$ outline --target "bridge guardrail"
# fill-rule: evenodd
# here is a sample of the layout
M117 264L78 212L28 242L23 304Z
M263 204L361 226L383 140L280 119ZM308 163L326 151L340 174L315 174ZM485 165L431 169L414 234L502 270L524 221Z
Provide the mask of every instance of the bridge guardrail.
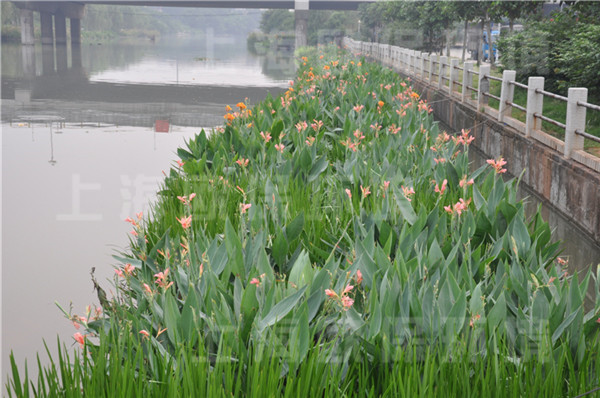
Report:
M508 125L528 137L532 138L561 152L565 156L588 166L600 172L600 158L584 152L584 143L586 139L600 143L600 138L585 132L587 109L600 111L600 106L587 102L588 88L569 88L567 98L544 90L544 77L529 77L527 85L516 81L516 71L505 70L501 79L490 74L490 65L481 65L478 73L474 68L474 61L466 61L461 68L458 60L385 44L362 42L345 37L343 43L346 48L354 53L360 53L390 67L394 68L447 92L452 97L474 107L480 112L487 114ZM543 115L543 96L551 97L567 103L566 123L562 123ZM564 129L565 135L564 141L542 132L542 120ZM525 107L513 102L515 87L527 90L527 103ZM490 81L497 81L501 83L500 97L490 94ZM513 107L525 113L526 119L524 124L511 116ZM499 101L498 109L489 106L489 97ZM472 84L476 75L477 86ZM462 81L458 76L462 70Z

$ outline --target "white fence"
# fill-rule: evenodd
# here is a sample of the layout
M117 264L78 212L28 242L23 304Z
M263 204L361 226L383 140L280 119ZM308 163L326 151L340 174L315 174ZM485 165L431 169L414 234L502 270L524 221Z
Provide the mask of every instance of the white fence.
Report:
M461 68L458 60L390 45L356 41L346 37L343 41L344 47L354 53L360 53L414 78L420 79L441 91L445 91L456 100L475 107L479 112L485 113L514 128L526 136L533 138L563 153L566 158L571 158L600 172L600 162L597 157L584 152L584 140L589 139L600 143L600 138L585 132L587 108L600 112L600 106L587 103L588 88L569 88L567 97L544 91L544 77L530 77L527 85L516 82L516 71L505 70L501 79L490 74L490 65L481 65L478 72L474 70L475 62L466 61ZM544 95L566 102L566 123L561 123L542 114ZM562 141L541 131L542 120L564 129L566 139ZM513 102L515 86L527 90L527 106L523 107ZM500 97L490 94L490 83L493 79L501 83ZM526 120L524 124L511 116L513 108L518 109L526 114ZM487 105L490 97L499 102L498 110ZM462 81L458 74L462 73Z

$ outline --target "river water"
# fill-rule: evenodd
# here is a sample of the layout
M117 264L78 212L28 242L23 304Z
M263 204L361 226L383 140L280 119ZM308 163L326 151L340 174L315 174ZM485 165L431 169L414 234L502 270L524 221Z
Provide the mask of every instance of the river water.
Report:
M290 53L251 54L246 50L244 38L214 37L199 43L189 38L166 38L155 42L124 42L82 45L81 50L33 48L24 51L20 46L2 44L2 373L4 382L8 371L8 355L12 349L20 365L26 359L33 365L37 351L45 358L43 338L55 349L57 335L69 345L75 329L61 314L55 302L67 309L73 302L73 312L82 315L87 304L97 303L89 275L91 268L96 267L96 276L102 283L112 276L113 254L127 248L129 227L123 220L139 212L147 213L163 175L176 161L175 149L203 128L222 124L225 107L245 100L250 104L260 101L269 93L276 95L283 91L294 74L294 63ZM551 222L557 238L566 240L564 255L581 269L600 262L600 249L549 208L544 208L544 214ZM168 127L169 133L156 132L157 127ZM529 197L528 202L535 208L535 197Z
M86 305L97 303L90 277L90 269L95 266L97 279L106 287L113 273L113 253L127 249L129 229L124 219L140 212L147 213L163 175L177 161L176 149L203 127L222 125L225 106L245 101L252 105L271 93L275 96L284 91L296 73L291 53L250 54L246 48L245 37L214 37L197 43L191 38L165 38L156 42L122 42L82 45L81 50L36 48L23 51L20 45L2 45L2 376L5 383L11 349L21 366L27 358L32 376L38 351L45 360L43 338L55 352L57 335L69 345L76 330L62 315L55 302L60 303L67 311L72 301L74 314L84 315ZM168 133L155 132L157 120L160 127L168 127Z

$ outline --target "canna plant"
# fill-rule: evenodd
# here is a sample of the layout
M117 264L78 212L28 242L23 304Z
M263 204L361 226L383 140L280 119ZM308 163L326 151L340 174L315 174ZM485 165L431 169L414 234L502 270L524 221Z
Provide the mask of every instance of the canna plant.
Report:
M145 352L159 352L177 364L182 350L208 358L211 367L224 360L234 363L269 359L281 365L280 374L292 377L319 347L329 347L321 359L349 369L354 361L379 366L405 352L414 353L415 360L426 359L432 346L439 357L454 361L458 352L478 358L500 358L511 363L569 361L575 368L593 360L600 319L599 268L582 276L568 274L549 229L539 212L527 219L522 202L516 200L517 179L503 180L503 159L494 159L472 172L467 153L474 137L467 130L454 135L439 131L426 102L392 71L333 48L320 48L302 57L297 78L282 97L268 98L251 109L241 102L225 115L225 125L209 134L203 131L177 151L180 159L167 175L152 213L132 222L131 252L115 256L120 263L115 276L116 295L98 320L85 322L66 314L85 327L85 334L99 336L111 333L136 337ZM160 364L148 357L149 372L156 372ZM590 286L595 293L593 303L585 299ZM250 378L250 370L238 370Z

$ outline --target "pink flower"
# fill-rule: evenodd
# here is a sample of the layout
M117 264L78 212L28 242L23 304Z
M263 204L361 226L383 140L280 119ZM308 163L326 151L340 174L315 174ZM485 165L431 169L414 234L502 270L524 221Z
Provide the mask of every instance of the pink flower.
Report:
M135 269L130 263L127 263L124 268L124 270L125 274L130 275L132 274Z
M436 182L435 188L435 192L441 194L439 195L443 195L446 189L447 183L447 179L444 179L442 183L441 188L439 187L437 183Z
M463 176L463 180L462 178L459 183L460 187L464 187L469 185L473 185L474 184L474 180L473 179L467 180L467 175Z
M257 278L252 278L252 281L251 279L250 284L256 285L258 287L260 284L260 280Z
M247 213L246 212L247 210L251 208L252 204L245 204L243 203L240 205L241 209L241 214Z
M305 121L301 122L298 122L295 126L297 129L299 133L300 133L305 130L308 126L307 122Z
M76 332L73 336L75 340L79 343L81 348L83 348L85 344L85 336L78 332Z
M334 298L338 297L337 293L335 293L335 291L329 289L325 289L325 294L330 297Z
M357 105L353 107L354 111L359 112L364 108L364 105Z
M441 163L445 163L446 161L446 159L444 158L434 158L434 160L436 164Z
M316 139L315 137L308 136L306 141L305 141L308 146L312 146Z
M445 206L444 205L444 210L450 214L453 214L453 210L451 206L449 205Z
M167 279L169 272L169 268L168 268L163 272L159 272L159 273L153 275L157 278L155 282L157 284L161 287L167 289L174 283L172 282L171 282L167 284Z
M187 217L182 217L181 219L177 218L176 218L180 223L183 229L188 229L191 225L192 220L192 216L191 215Z
M285 145L281 143L275 145L275 149L281 153L283 153L284 149L285 149Z
M124 276L123 272L119 269L116 269L114 270L116 274L120 277L124 277Z
M260 134L260 135L264 140L265 142L269 142L271 139L272 138L270 133L269 132L265 132L267 133L261 131Z
M347 285L342 294L345 295L353 290L354 286L352 285Z
M352 195L350 190L349 189L345 189L345 191L349 198L352 199Z
M197 197L196 196L196 193L192 193L191 195L190 193L188 200L191 202L193 198Z
M249 160L249 159L240 158L235 162L242 167L244 167L248 166Z
M318 121L315 119L313 119L314 123L311 123L311 128L317 132L322 128L323 124L323 122L322 121Z
M356 282L359 286L362 282L363 278L362 274L360 270L357 270L356 275Z
M493 159L488 159L486 162L492 166L496 171L496 173L501 174L499 173L504 173L508 170L504 168L502 168L507 162L501 157L497 162Z
M370 194L371 194L370 188L369 186L365 187L364 188L361 184L360 188L361 188L363 198L365 198Z
M352 305L353 305L354 301L353 299L347 296L343 296L345 297L342 297L342 304L345 310L349 309Z
M143 286L144 290L149 294L152 294L153 293L152 290L148 284L144 283Z
M145 338L149 338L150 336L149 332L145 330L141 330L140 332L139 330L139 334L142 334Z
M403 193L406 198L410 203L411 200L410 195L415 194L415 192L413 188L409 188L402 186L401 187L402 191L403 189Z
M358 129L353 133L354 137L355 137L359 140L361 140L365 138L364 134L359 130Z

